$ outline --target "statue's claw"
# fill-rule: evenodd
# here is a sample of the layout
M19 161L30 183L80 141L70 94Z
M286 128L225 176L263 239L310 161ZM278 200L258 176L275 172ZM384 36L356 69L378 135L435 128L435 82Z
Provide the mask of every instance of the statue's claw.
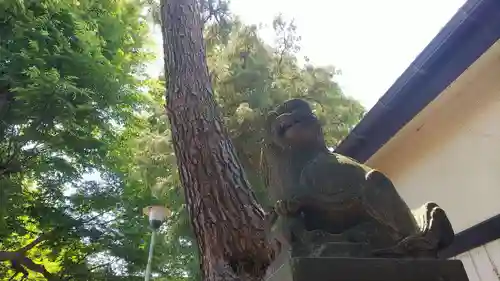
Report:
M403 244L399 243L398 244L392 247L374 250L372 253L374 256L385 257L394 257L403 256L407 253L407 249L406 248Z
M431 240L424 236L419 234L410 236L404 239L394 246L389 248L381 249L373 251L373 254L377 256L410 256L421 257L428 256L437 257L437 253L435 245Z

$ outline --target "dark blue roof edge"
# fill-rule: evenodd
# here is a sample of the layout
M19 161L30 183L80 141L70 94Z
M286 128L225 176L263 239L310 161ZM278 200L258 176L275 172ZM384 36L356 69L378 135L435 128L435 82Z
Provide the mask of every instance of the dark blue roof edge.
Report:
M500 38L500 0L468 0L458 11L380 99L343 141L336 147L335 152L354 158L361 162L365 162L374 154L407 123L446 88L489 48Z

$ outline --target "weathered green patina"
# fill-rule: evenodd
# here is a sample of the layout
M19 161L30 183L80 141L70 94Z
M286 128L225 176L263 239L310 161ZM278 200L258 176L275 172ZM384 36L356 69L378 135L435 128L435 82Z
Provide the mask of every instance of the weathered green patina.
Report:
M382 173L347 157L329 151L325 143L320 123L312 111L308 103L298 98L286 102L269 113L267 122L266 161L268 168L267 182L271 199L276 203L268 218L270 239L278 240L283 249L291 249L292 256L311 257L377 257L394 258L401 257L436 258L439 250L451 244L454 237L454 231L444 211L436 203L427 203L413 213L400 196L391 181Z

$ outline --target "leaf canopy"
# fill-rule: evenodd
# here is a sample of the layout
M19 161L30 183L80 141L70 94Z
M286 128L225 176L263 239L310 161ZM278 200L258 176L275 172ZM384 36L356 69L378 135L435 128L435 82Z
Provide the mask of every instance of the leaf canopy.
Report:
M0 0L0 276L0 280L8 280L16 272L4 255L34 244L25 256L45 268L48 273L59 278L71 277L75 280L141 280L147 259L149 232L147 220L141 214L142 207L153 204L165 204L173 211L172 216L161 229L153 261L153 271L158 280L200 280L198 253L180 186L168 122L164 113L164 95L166 80L146 77L145 71L152 58L148 17L143 12L155 1L121 0ZM258 27L246 25L228 13L225 2L219 1L211 6L205 2L207 60L212 78L215 96L242 163L263 207L268 206L266 191L261 175L263 124L266 113L275 106L287 99L297 97L310 101L324 126L327 142L333 147L365 113L359 102L345 96L334 80L337 70L332 67L319 67L303 63L299 60L300 38L293 24L278 16L273 23L276 40L274 46L267 45L259 36ZM29 270L29 280L45 280L41 271ZM222 14L210 14L219 8Z

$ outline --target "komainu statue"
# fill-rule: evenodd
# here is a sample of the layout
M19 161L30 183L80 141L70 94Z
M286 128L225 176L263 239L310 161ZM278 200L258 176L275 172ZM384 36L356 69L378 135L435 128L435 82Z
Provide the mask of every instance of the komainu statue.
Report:
M436 203L427 203L413 213L400 196L392 183L385 175L350 158L329 151L325 143L320 123L307 102L299 99L294 99L286 102L269 113L266 126L267 134L265 159L267 166L267 183L271 199L276 203L268 216L268 226L272 238L300 252L302 256L335 256L337 252L344 256L395 258L399 257L436 258L438 251L450 245L454 237L454 231L444 211Z

